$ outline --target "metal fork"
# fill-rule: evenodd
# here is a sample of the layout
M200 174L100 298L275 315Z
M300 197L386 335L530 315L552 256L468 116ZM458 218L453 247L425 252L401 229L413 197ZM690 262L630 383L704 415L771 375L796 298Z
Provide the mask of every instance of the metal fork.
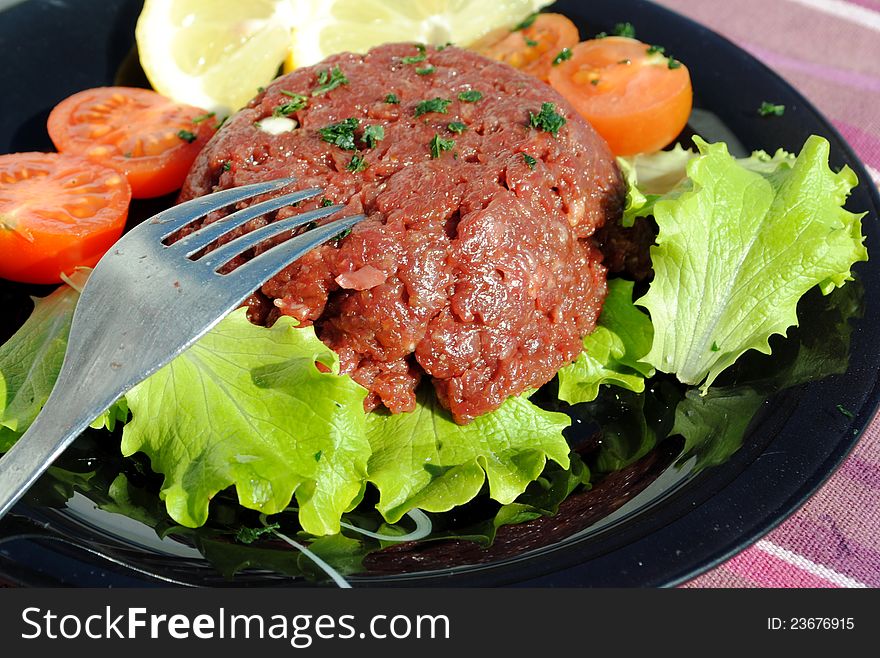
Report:
M170 244L163 243L181 229L216 210L259 195L276 191L294 182L290 178L225 190L188 201L155 215L125 234L97 264L85 285L73 316L66 353L58 379L43 409L28 430L0 460L0 519L82 430L127 391L183 352L271 277L304 254L364 219L363 215L341 218L275 245L224 275L218 271L235 257L270 238L328 217L343 207L338 205L324 207L262 226L198 257L204 249L232 230L260 216L321 194L322 189L312 188L272 198L233 213Z

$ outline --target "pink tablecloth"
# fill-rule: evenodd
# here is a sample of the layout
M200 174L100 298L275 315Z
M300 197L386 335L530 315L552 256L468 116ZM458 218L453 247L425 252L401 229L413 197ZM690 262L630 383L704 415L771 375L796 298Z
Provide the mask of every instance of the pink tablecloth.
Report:
M830 119L861 157L873 179L866 184L880 184L880 0L655 0L660 4L690 16L743 47L787 79ZM714 570L686 584L692 587L880 587L880 420L878 416L848 459L824 487L794 516L756 544Z

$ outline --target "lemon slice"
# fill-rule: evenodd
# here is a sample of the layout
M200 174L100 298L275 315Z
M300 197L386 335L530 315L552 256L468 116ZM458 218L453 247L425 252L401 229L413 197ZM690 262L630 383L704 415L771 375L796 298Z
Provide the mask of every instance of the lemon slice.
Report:
M372 47L388 42L412 41L436 45L452 42L465 47L494 29L514 26L531 13L551 4L552 0L359 0L300 0L296 5L297 18L290 52L285 62L285 70L314 64L331 54L344 51L363 53Z
M258 87L267 84L275 77L288 52L291 40L291 29L296 21L296 10L290 0L146 0L138 21L135 33L141 64L150 82L156 91L179 102L186 103L225 115L242 107L257 93Z

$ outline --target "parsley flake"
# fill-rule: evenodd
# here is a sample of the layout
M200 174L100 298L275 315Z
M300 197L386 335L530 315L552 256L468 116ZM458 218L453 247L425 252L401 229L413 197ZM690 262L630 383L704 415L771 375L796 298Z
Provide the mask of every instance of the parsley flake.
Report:
M352 156L350 163L346 167L347 171L355 173L360 172L364 170L369 166L364 157L358 154Z
M513 32L523 30L528 28L532 26L536 20L538 16L538 12L534 12L528 16L510 30Z
M190 131L181 129L177 132L177 136L181 139L189 143L193 143L197 139L197 135Z
M555 57L552 62L552 66L556 66L567 60L571 59L572 55L572 51L568 48L563 48Z
M427 56L425 52L421 52L419 55L411 56L406 56L401 58L401 63L409 65L422 62L426 60Z
M717 343L718 342L713 342L710 349L711 349L712 352L716 352L720 351L720 348Z
M364 128L362 140L366 145L370 149L374 148L378 142L384 139L385 135L384 126L380 125L369 125Z
M667 64L669 69L672 70L680 68L682 66L681 62L671 57L667 58Z
M523 153L523 158L525 162L531 170L534 170L537 163L537 159L527 153Z
M290 98L290 101L277 106L273 110L273 116L287 116L307 106L308 102L308 97L300 94L296 94L292 92L282 91L281 93Z
M527 37L524 37L525 42L526 46L530 47L534 47L538 45L539 43L538 41L531 39Z
M337 64L331 69L326 69L319 72L317 78L318 85L312 92L311 96L316 96L324 94L342 85L350 82Z
M326 197L322 197L321 201L320 202L320 207L327 207L333 205L333 201L330 199Z
M458 93L458 99L463 102L469 102L469 103L478 101L482 99L483 95L480 91L476 90L469 90Z
M346 228L330 240L332 243L333 241L338 248L340 242L352 232L352 228Z
M357 118L348 118L338 123L329 125L318 130L319 134L322 140L335 145L344 150L355 150L355 131L358 127L360 122Z
M400 101L397 95L393 93L389 93L384 97L384 102L388 104L399 104Z
M435 159L440 157L441 152L451 150L455 145L455 141L452 139L446 139L442 138L437 134L435 134L430 143L431 157Z
M661 46L655 45L651 45L646 51L648 55L657 54L657 53L662 54L665 52L665 48Z
M415 117L423 116L421 115L434 112L446 114L449 105L453 101L437 97L433 99L420 101L415 108Z
M215 116L215 112L211 112L198 116L192 119L192 124L198 124L202 122Z
M467 128L465 124L457 121L452 121L447 126L448 130L457 134L462 134Z
M223 163L222 167L223 171L227 172L231 170L232 166L230 162L227 161Z
M855 419L855 414L847 409L843 405L839 404L836 407L840 413L850 419Z
M632 23L626 22L624 23L617 23L612 31L613 36L618 36L632 38L636 37L635 29ZM606 38L610 35L606 32L600 32L594 37L598 39Z
M534 128L548 132L556 137L559 130L566 122L565 118L556 112L556 108L552 103L543 102L540 111L537 115L529 110L529 119L530 125Z
M758 110L758 114L765 117L770 116L783 116L785 111L785 105L769 103L771 102L764 101Z
M423 68L416 69L415 72L419 75L429 75L435 71L435 67L429 64L429 65Z

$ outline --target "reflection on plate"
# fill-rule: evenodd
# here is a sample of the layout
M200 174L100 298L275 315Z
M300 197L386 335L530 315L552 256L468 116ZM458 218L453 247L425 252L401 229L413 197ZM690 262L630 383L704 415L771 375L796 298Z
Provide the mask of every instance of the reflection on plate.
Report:
M662 376L653 379L644 395L607 387L596 401L571 407L559 402L548 384L533 400L574 418L567 437L576 457L568 472L553 465L514 504L502 506L483 497L450 513L431 515L432 532L426 539L391 544L351 531L319 539L297 536L354 584L390 585L661 585L678 583L745 545L790 513L839 463L871 416L877 400L878 339L861 330L875 321L873 300L880 272L862 265L856 281L823 298L816 290L800 301L799 327L772 341L773 356L750 354L722 376L705 397ZM233 492L222 492L213 502L208 524L195 530L174 525L157 494L161 480L143 459L120 457L117 438L90 430L55 464L0 527L0 579L19 584L131 585L156 584L219 585L310 585L328 580L313 562L272 535L242 534L242 528L260 529L260 516L237 505ZM584 5L562 1L554 7L580 24L584 36L626 20L638 25L642 38L663 44L691 66L697 95L699 130L705 134L724 126L747 150L785 148L796 151L809 133L820 133L833 142L833 165L849 164L866 181L864 170L833 130L797 93L739 49L682 18L644 2L611 0ZM47 149L40 126L51 103L80 88L112 83L130 43L138 2L109 2L83 2L76 18L68 8L25 3L0 14L0 36L34 53L22 71L3 72L3 88L24 101L0 126L0 148L6 150ZM39 99L30 80L42 72L38 41L49 38L73 45L86 39L107 44L108 65L105 71L76 57L52 62L77 78L54 87L54 98ZM27 294L44 291L2 283L0 301L6 310L0 326L3 341L28 314ZM409 518L390 528L371 510L369 491L363 505L345 517L350 525L387 534L406 534L412 527ZM768 97L793 108L782 123L761 122L752 109ZM851 208L877 208L880 203L863 185L853 195ZM296 515L291 512L270 518L284 534L297 537ZM39 24L40 39L30 44L27 29L37 11L50 11L53 20ZM146 218L168 199L136 207L133 217ZM866 221L869 251L877 237L873 223ZM136 73L129 57L122 81ZM732 85L741 89L736 100L727 95Z

